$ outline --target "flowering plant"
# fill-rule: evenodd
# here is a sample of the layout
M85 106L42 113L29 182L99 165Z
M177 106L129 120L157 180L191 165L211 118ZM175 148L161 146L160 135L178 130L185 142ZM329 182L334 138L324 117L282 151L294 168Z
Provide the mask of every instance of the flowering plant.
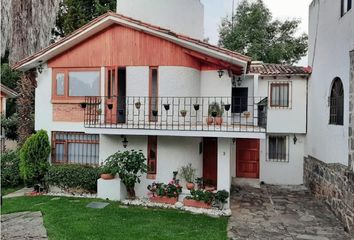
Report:
M156 195L161 197L166 196L170 198L177 197L182 192L182 188L176 180L172 180L167 184L154 182L146 188L152 192L152 193L154 197L156 193Z

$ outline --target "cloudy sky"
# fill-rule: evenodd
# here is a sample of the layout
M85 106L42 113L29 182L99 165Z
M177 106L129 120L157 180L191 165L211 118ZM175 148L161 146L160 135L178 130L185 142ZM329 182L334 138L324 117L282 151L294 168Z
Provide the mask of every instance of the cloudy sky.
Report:
M308 33L308 7L312 0L263 0L272 13L274 18L282 20L286 19L290 19L297 18L301 20L301 24L299 30L299 34L304 32ZM222 18L228 15L230 16L232 11L232 0L200 0L203 2L205 11L205 36L209 38L211 44L217 44L218 40L218 29ZM305 58L298 65L307 65ZM235 6L236 8L240 0L235 0Z

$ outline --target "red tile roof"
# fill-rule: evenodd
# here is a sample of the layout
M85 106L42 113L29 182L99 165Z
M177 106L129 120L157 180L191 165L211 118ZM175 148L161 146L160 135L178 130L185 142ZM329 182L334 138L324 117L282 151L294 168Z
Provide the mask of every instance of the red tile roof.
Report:
M168 29L163 28L140 21L114 12L108 12L100 16L78 29L71 34L65 37L43 49L28 57L21 60L12 67L16 69L22 65L28 62L37 57L41 56L54 47L59 45L71 39L101 20L107 17L112 16L122 20L128 21L128 22L142 26L161 33L167 34L177 39L183 40L188 42L199 45L199 46L225 54L231 57L239 59L243 61L250 62L251 58L247 56L241 54L227 49L212 45L202 41L183 35L175 33Z
M277 64L256 63L251 63L250 69L250 73L263 75L265 76L286 75L307 75L311 74L312 70L311 67L304 67L287 65Z

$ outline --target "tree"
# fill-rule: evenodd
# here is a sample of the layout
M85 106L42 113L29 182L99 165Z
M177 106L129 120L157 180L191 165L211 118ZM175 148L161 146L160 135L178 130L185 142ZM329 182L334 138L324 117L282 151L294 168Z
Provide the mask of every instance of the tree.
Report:
M252 59L269 63L279 63L292 64L300 60L307 52L307 41L308 37L305 33L297 37L295 35L300 23L300 20L287 20L283 22L278 20L272 20L272 15L270 11L265 5L263 0L258 0L254 2L250 2L247 0L243 0L236 9L236 14L232 17L233 21L228 18L224 18L219 30L219 45L228 49L250 56Z
M42 183L42 182L47 171L49 166L48 158L50 153L50 145L48 136L46 130L41 130L34 134L28 138L22 147L20 151L20 174L24 181L28 184L38 183Z
M52 32L55 37L63 37L71 33L85 24L97 17L105 13L110 10L114 11L116 7L116 0L63 0L60 4L59 11L56 20L56 25Z

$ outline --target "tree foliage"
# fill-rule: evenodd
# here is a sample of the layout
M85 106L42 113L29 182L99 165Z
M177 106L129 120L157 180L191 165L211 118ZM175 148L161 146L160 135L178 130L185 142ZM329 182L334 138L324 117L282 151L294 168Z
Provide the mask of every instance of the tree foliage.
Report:
M265 5L263 0L259 0L252 2L247 0L243 0L236 9L236 13L233 17L234 21L228 18L224 18L219 30L219 45L228 49L236 51L249 56L254 60L263 61L269 63L282 63L291 64L296 62L306 55L307 49L307 41L308 37L305 33L296 37L296 32L301 21L295 19L282 21L272 19L272 15L270 11Z
M105 13L110 10L114 11L116 7L116 0L63 0L60 5L59 12L56 19L56 25L53 31L54 36L58 36L62 37L67 35L71 33L85 24L97 17Z
M41 130L34 134L28 138L22 147L20 151L20 173L22 177L26 183L41 183L48 169L49 165L48 159L50 152L50 145L48 136L46 130Z

